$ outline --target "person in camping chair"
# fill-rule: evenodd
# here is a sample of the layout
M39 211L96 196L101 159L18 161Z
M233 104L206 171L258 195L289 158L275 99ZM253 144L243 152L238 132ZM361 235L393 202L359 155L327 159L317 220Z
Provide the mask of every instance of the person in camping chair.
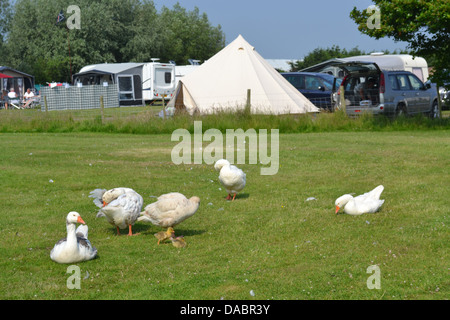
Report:
M16 93L14 89L15 88L11 88L9 93L8 94L9 101L9 105L13 105L11 106L19 108L20 100L19 102L19 97Z
M2 91L1 100L0 98L1 103L3 103L6 110L8 109L8 105L9 101L8 92L5 90Z
M15 92L14 88L11 88L9 93L8 94L9 99L16 99L18 98L16 93Z
M367 81L361 83L356 86L355 87L355 94L359 96L361 100L373 100L372 97L372 89L374 89L376 83L375 78L371 77L367 79Z
M34 96L35 96L33 92L32 92L29 87L24 95L25 103L23 106L23 108L28 108L33 101Z

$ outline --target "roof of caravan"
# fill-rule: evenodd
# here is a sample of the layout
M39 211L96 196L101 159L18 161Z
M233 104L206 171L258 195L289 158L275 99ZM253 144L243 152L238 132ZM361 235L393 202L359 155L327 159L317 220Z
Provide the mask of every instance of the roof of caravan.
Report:
M103 64L99 64L89 65L84 67L80 70L79 74L91 72L105 73L110 74L117 74L130 69L142 66L145 63L105 63Z
M21 71L16 70L12 68L5 66L0 66L0 72L3 73L10 75L12 74L8 74L8 72L5 73L5 71L10 71L10 72L18 74L24 76L34 78L34 76L32 75L30 75Z
M390 70L402 70L406 66L411 67L415 67L419 66L423 67L427 67L426 60L420 57L414 57L410 55L362 55L364 56L359 56L340 58L345 61L352 61L375 62L381 69Z
M343 58L337 58L331 59L307 68L300 70L306 72L319 72L326 67L335 65L339 63L352 61L359 62L373 62L377 64L381 69L386 70L403 70L405 66L412 67L427 67L427 63L425 59L420 57L414 57L410 55L394 55L375 54L371 55L354 56Z

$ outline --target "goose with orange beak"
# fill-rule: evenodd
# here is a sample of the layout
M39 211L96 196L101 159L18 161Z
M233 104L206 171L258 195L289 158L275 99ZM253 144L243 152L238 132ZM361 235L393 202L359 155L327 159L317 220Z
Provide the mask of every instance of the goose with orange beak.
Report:
M132 227L140 215L143 204L143 200L142 196L132 189L120 187L109 190L103 189L96 189L91 192L89 196L95 199L93 201L100 209L96 217L105 217L109 223L116 227L117 233L120 236L120 229L128 229L128 236L137 235L132 233Z
M88 228L78 212L73 211L67 215L66 220L67 237L62 239L56 243L50 254L50 258L55 262L64 264L75 263L94 259L97 255L97 249L93 247L88 239ZM76 223L82 224L76 229Z
M368 192L358 196L354 197L350 194L346 194L338 198L335 202L335 213L337 214L342 208L346 214L353 215L361 215L365 213L374 213L378 211L384 202L386 200L380 200L380 196L384 189L383 185L379 185L374 189Z

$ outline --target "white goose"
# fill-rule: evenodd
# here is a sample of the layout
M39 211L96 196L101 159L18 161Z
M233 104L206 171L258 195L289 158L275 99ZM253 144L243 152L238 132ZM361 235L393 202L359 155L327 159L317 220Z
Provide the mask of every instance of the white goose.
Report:
M227 200L233 199L231 200L234 201L236 194L242 191L246 184L246 174L240 169L233 165L231 165L229 161L225 159L220 159L215 163L214 167L216 171L220 171L219 176L219 180L225 188L228 193ZM230 195L233 194L233 197Z
M194 196L188 199L182 194L177 192L173 192L171 193L165 194L158 197L157 201L146 206L143 212L141 212L138 221L148 222L161 227L170 228L175 226L187 219L195 214L199 207L200 201L199 197Z
M78 212L70 212L67 216L66 220L67 238L62 239L56 243L50 254L50 258L57 263L67 264L90 260L97 256L97 249L93 247L88 239L88 228ZM76 223L82 223L81 224L76 230Z
M129 231L128 236L132 236L132 227L138 218L142 209L143 204L143 200L142 196L132 189L128 188L124 188L115 188L110 190L98 189L91 191L89 197L95 198L93 201L100 209L96 217L106 217L106 220L111 224L116 227L118 236L120 234L120 229L125 229L128 227Z
M361 215L365 213L373 213L377 212L384 202L386 200L380 200L380 196L384 189L383 185L379 185L373 190L358 196L354 198L351 194L346 194L340 197L335 201L336 213L337 214L341 208L344 208L344 212L350 215Z

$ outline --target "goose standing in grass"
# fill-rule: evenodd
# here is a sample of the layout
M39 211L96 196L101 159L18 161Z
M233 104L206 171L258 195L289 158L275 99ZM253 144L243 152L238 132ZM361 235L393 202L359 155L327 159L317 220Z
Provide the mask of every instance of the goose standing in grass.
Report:
M177 192L173 192L171 193L165 194L158 197L157 201L146 206L143 212L141 212L138 221L149 222L157 226L168 228L173 227L177 225L195 214L199 207L200 201L199 197L194 196L188 199L182 194Z
M102 189L96 189L91 192L89 196L95 199L93 201L100 209L96 217L105 217L109 223L116 227L118 236L120 234L120 229L124 229L128 228L129 231L128 236L132 236L132 226L139 217L143 204L143 200L142 196L132 189L119 187L110 190Z
M229 161L225 159L221 159L216 162L214 166L215 170L220 172L219 175L219 180L225 188L228 193L226 200L230 200L234 201L236 194L243 190L246 184L246 174L240 169L233 165L231 165ZM233 194L233 197L230 196Z
M54 262L65 264L76 263L93 259L97 256L97 249L93 247L88 239L88 227L83 220L78 212L70 212L66 218L67 237L57 242L52 250L51 249L50 257ZM76 228L76 223L80 223L83 224Z
M380 196L384 189L384 185L379 185L373 190L358 196L354 198L351 194L346 194L336 199L335 204L336 211L334 212L337 214L341 208L344 208L344 212L350 215L361 215L365 213L373 213L377 212L384 202L386 200L380 200Z

